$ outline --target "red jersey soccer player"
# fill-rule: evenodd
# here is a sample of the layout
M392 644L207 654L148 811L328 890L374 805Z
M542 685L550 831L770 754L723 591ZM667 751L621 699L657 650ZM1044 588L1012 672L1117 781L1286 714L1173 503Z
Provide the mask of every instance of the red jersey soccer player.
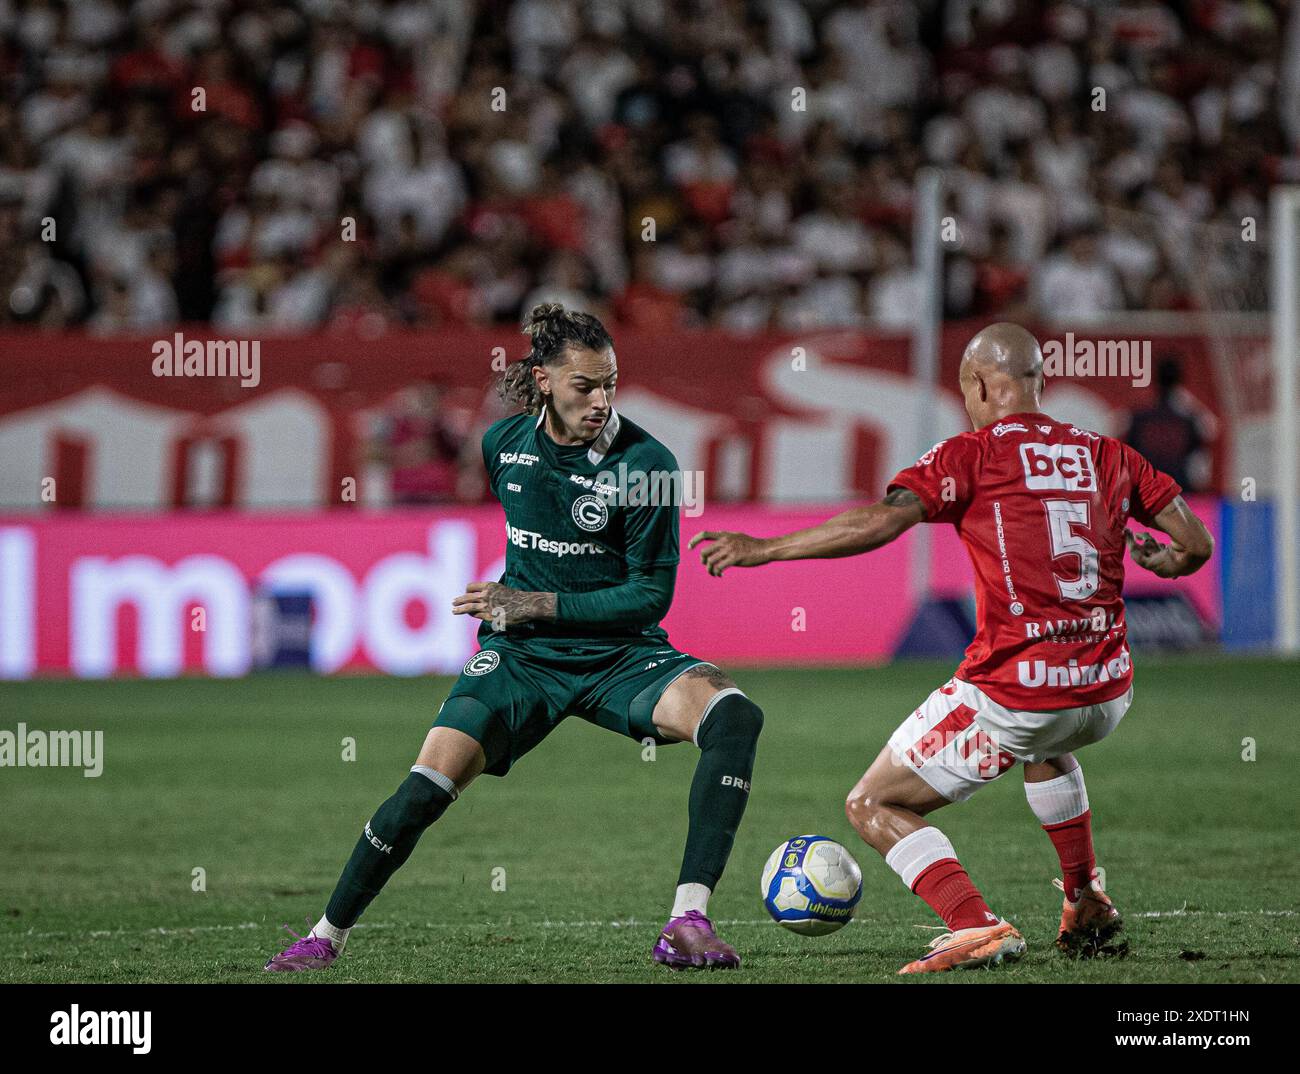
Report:
M1121 916L1101 888L1093 850L1087 793L1075 750L1104 738L1119 724L1132 700L1132 672L1121 592L1126 541L1137 564L1165 578L1191 574L1210 558L1213 538L1180 497L1180 486L1119 441L1060 422L1041 412L1042 356L1036 339L1021 327L1003 322L980 331L965 348L959 384L974 430L941 442L893 479L882 502L842 513L813 528L771 539L704 531L689 543L709 542L701 557L710 574L782 560L847 556L878 549L920 521L954 524L971 558L977 583L977 633L955 675L902 723L848 797L845 811L857 831L944 921L949 931L901 973L930 972L1018 959L1026 946L1017 929L991 912L943 833L924 818L935 809L967 797L1018 761L1023 763L1028 802L1059 852L1065 901L1057 946L1071 955L1095 955L1120 931ZM1126 531L1129 516L1170 536L1168 545Z

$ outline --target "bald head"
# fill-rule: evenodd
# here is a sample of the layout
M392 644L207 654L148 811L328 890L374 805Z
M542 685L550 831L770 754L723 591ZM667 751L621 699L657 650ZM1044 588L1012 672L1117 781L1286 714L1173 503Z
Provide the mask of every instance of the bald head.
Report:
M1010 414L1037 411L1042 387L1043 360L1040 347L1034 336L1021 326L1006 321L988 326L973 337L963 353L960 371L960 384L968 413L977 429Z
M1042 374L1042 357L1039 345L1034 336L1021 326L1008 322L1001 322L989 326L975 335L965 349L963 356L963 368L969 364L989 373L999 373L1016 379L1035 378Z

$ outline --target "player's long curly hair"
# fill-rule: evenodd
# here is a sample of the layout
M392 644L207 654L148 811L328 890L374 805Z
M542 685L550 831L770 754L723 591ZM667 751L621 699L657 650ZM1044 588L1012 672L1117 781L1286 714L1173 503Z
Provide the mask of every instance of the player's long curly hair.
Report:
M532 414L540 413L544 403L532 373L533 367L551 364L566 358L566 347L571 344L600 352L613 346L612 338L599 319L588 313L567 310L560 303L543 303L534 306L521 330L532 338L532 347L526 356L507 367L499 380L498 391L506 405L519 407Z

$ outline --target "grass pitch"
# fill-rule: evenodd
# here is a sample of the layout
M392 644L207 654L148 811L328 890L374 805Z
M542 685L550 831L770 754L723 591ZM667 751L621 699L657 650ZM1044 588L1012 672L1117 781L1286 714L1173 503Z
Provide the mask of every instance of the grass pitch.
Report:
M105 771L93 780L74 769L0 768L0 979L12 982L264 982L274 984L425 981L542 982L890 982L901 964L919 955L938 921L857 838L841 812L844 795L899 721L952 672L949 664L906 663L876 670L740 670L734 677L768 714L748 813L710 913L746 962L740 973L674 974L650 963L650 949L670 904L686 823L686 796L697 753L688 744L662 748L648 761L639 745L577 720L568 721L504 780L483 776L430 832L352 934L346 957L325 974L266 976L260 966L288 937L278 926L316 920L366 818L404 777L449 680L267 676L235 680L0 683L0 728L103 729ZM1298 665L1201 657L1166 661L1139 658L1136 704L1115 736L1083 753L1100 862L1127 921L1132 954L1122 960L1069 963L1051 947L1059 912L1055 855L1025 803L1019 770L936 816L991 904L1024 932L1030 950L1015 967L925 978L923 982L1300 982L1295 773L1300 762L1293 707ZM856 921L828 938L799 938L768 921L756 891L762 863L780 840L808 832L844 841L863 865L864 893ZM343 760L345 738L355 740L355 761Z

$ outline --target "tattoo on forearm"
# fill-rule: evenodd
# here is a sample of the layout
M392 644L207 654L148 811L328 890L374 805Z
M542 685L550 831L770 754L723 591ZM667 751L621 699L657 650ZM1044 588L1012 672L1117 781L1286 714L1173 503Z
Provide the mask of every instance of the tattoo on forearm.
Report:
M555 619L556 605L556 594L548 592L525 592L502 585L493 588L490 596L493 624L499 622L507 626L532 621L549 621Z
M921 506L921 502L918 496L909 489L900 487L892 490L880 501L885 505L891 507Z

